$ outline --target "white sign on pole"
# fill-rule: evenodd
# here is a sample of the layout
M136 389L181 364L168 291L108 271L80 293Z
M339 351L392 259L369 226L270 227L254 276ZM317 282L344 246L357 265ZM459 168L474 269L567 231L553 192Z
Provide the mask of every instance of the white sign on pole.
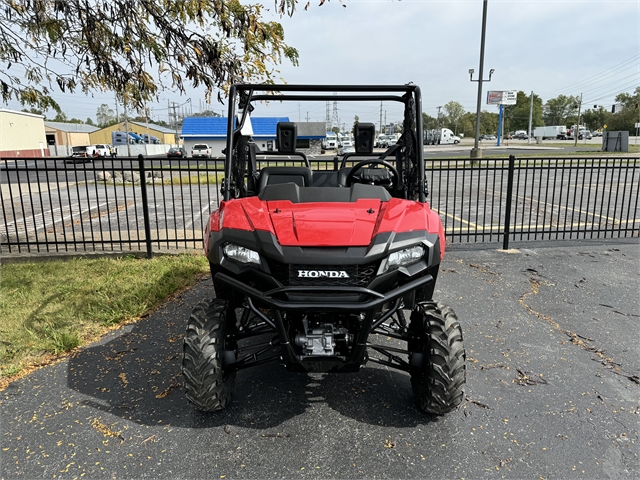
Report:
M517 100L517 93L516 89L511 91L487 91L487 105L515 105Z
M503 93L502 104L505 105L515 105L517 101L517 93L516 89L511 91L504 91Z

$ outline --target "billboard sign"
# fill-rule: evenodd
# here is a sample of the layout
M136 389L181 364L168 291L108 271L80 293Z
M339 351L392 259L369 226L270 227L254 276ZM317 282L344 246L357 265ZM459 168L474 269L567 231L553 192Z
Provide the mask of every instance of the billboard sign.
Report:
M490 105L499 105L502 101L502 91L488 91L487 94L487 104Z
M515 105L517 98L517 91L513 90L509 91L487 91L487 105Z

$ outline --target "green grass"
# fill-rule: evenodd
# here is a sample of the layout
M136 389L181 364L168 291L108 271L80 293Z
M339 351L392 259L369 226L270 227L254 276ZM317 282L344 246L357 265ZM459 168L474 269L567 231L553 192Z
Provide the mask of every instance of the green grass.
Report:
M115 259L77 259L27 263L2 264L0 276L0 377L18 375L23 369L45 362L53 356L59 355L96 339L110 327L133 320L157 306L176 291L193 284L209 270L205 256L185 254L177 256L158 256L150 260L130 257Z

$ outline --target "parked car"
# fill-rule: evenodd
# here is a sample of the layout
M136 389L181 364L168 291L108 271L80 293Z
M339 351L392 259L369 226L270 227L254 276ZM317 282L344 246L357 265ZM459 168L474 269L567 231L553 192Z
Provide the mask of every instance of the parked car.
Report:
M167 158L187 158L187 152L185 148L181 147L173 147L175 148L170 148L168 152L167 153Z
M389 145L389 138L385 135L379 135L375 143L375 148L387 148Z
M72 152L70 156L64 161L67 163L84 163L92 161L90 156L87 150L88 146L76 146L72 148Z
M593 131L592 134L593 137L602 137L602 135L603 135L601 131L595 130L597 131Z
M89 156L98 157L106 157L110 155L111 149L111 145L101 144L97 144L86 147Z
M355 148L351 142L347 141L346 141L342 143L338 149L338 155L342 156L346 153L351 153L355 152Z
M191 149L191 158L210 158L212 150L207 144L195 144Z
M525 140L529 138L527 133L518 133L515 137L516 139Z
M484 134L486 135L482 135L478 138L481 140L496 140L496 136L491 134Z
M579 133L579 140L581 140L585 138L588 139L592 139L593 137L592 133L590 131L586 130L580 130Z

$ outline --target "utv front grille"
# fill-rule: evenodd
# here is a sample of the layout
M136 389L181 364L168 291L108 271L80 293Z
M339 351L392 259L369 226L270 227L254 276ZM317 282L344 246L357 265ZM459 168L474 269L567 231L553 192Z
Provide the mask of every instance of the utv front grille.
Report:
M361 265L318 265L296 264L286 264L269 260L268 264L274 278L284 286L348 286L367 287L376 273L379 261Z

